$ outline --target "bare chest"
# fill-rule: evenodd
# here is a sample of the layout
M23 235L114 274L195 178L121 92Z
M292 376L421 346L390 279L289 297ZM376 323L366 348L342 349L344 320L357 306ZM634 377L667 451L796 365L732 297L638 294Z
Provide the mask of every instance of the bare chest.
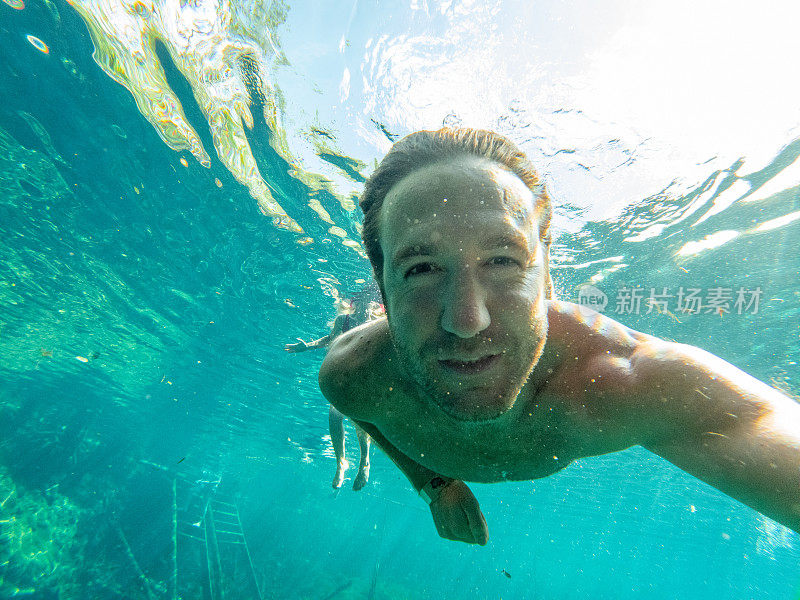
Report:
M383 421L376 424L387 439L406 455L426 467L444 475L468 481L495 482L506 480L529 480L548 476L566 467L575 458L558 418L547 415L535 415L507 427L490 424L462 423L455 421L433 408L406 399L393 410L386 411Z

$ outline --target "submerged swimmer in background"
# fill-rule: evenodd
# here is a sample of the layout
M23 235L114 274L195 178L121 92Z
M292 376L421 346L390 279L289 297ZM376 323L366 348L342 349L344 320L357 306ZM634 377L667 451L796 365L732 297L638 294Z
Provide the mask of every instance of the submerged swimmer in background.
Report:
M379 291L364 288L349 301L340 299L336 301L337 313L329 334L308 343L298 338L298 342L286 345L285 350L291 353L302 352L313 349L326 347L340 335L366 322L383 316L383 309L380 303L368 300L368 296L378 297ZM329 413L329 431L337 462L337 469L331 485L338 490L344 484L345 473L349 467L345 454L345 442L344 415L330 404ZM361 489L368 483L370 467L369 455L370 445L370 436L360 427L354 423L359 443L360 457L358 472L353 484L353 489L357 491Z
M800 533L800 404L704 350L639 333L601 314L553 298L549 267L551 202L531 163L510 141L492 132L462 129L414 133L395 144L367 182L360 203L364 215L363 240L386 306L387 316L336 338L318 375L321 389L330 402L368 432L428 502L437 530L444 538L485 545L489 532L478 502L464 481L491 482L534 479L551 475L579 459L640 445L727 494Z

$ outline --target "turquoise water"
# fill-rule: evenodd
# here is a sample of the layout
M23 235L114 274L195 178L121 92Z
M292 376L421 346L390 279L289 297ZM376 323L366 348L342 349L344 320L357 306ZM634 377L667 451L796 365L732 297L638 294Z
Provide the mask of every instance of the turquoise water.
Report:
M316 155L334 185L303 175L278 141L280 134L258 111L247 139L261 174L286 212L304 228L303 235L275 227L214 151L212 135L188 84L161 48L166 77L209 155L210 168L165 145L124 88L107 76L92 59L93 43L79 14L65 2L31 2L22 10L0 5L0 598L251 598L344 599L348 598L793 599L800 597L800 538L641 449L580 461L554 477L533 482L473 486L490 526L489 546L471 547L438 539L427 509L386 457L374 450L370 485L360 492L330 489L335 463L327 432L327 406L315 383L323 353L286 354L284 343L324 335L334 314L332 290L347 298L370 277L368 262L339 239L359 239L357 214L341 201L355 192L392 136L413 130L404 117L387 110L383 92L368 97L370 64L366 58L347 98L339 95L340 70L327 81L323 74L349 63L355 80L360 53L399 31L434 33L453 24L430 7L427 13L354 4L331 14L315 3L288 7L282 49L295 69L281 76L285 130L291 147L312 124L334 140ZM703 347L796 397L800 391L800 293L798 289L800 226L800 140L792 118L770 140L770 151L751 161L746 143L664 175L637 196L621 191L627 161L643 163L657 151L619 124L620 139L601 135L570 145L552 138L567 123L556 99L544 116L532 103L507 102L493 122L544 164L558 205L553 270L557 292L565 299L578 300L578 286L590 282L609 296L609 314L623 288L762 290L758 311L687 314L646 309L616 315L622 322L642 331ZM307 202L315 197L344 234L338 236ZM469 112L445 107L434 118L470 121ZM432 43L428 52L458 63L459 53ZM300 88L307 73L318 73L316 93ZM348 456L357 465L355 434L349 429ZM594 39L586 21L574 20L581 35ZM46 55L25 37L33 34L48 46ZM345 51L335 49L343 31L350 37ZM610 205L615 190L631 201ZM584 194L605 187L607 196ZM301 23L321 36L302 33Z

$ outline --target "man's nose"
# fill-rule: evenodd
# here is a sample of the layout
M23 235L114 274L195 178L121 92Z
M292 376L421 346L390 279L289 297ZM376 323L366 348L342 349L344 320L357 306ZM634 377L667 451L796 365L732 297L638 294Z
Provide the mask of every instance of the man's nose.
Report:
M487 308L485 291L470 269L464 269L455 277L448 287L448 291L442 299L443 303L442 325L443 329L461 338L471 338L486 329L490 323L490 316Z

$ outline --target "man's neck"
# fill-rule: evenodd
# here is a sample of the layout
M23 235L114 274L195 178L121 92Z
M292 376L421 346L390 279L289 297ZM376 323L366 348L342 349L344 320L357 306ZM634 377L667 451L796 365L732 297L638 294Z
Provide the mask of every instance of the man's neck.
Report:
M529 375L518 396L517 404L522 407L532 407L538 404L543 393L554 373L560 365L561 361L559 354L555 352L551 344L546 341L540 357Z

